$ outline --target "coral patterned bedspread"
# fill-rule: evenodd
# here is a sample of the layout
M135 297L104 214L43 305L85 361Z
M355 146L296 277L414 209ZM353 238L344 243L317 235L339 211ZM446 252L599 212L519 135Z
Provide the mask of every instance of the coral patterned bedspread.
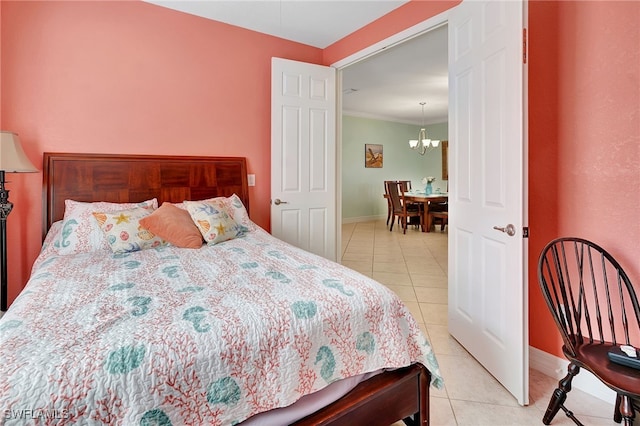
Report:
M420 361L433 373L432 384L439 386L439 370L430 346L404 304L387 288L356 272L289 245L259 229L234 240L193 250L165 247L121 255L99 252L68 256L48 255L46 245L35 263L29 283L0 322L0 424L24 424L25 416L40 424L233 425L263 411L292 404L302 396L318 390L339 379L384 368L398 368Z

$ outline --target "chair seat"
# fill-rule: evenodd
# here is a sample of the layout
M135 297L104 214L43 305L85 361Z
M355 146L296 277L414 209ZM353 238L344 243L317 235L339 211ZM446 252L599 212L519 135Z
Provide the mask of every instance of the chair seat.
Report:
M635 398L640 397L640 369L636 369L611 362L608 358L607 352L617 345L609 343L602 344L598 343L589 344L589 343L576 345L577 356L573 357L567 353L566 349L563 345L563 350L567 358L571 360L579 366L591 372L603 382L618 393L629 395Z

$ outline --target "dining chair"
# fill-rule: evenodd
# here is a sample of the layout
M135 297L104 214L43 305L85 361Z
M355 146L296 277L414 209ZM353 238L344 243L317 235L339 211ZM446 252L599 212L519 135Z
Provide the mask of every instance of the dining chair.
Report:
M398 182L401 187L401 191L404 193L412 191L412 185L410 180L399 180ZM407 201L407 211L421 211L422 205L421 203L417 203L409 201ZM420 221L414 216L412 216L410 222L412 224L416 226L420 226Z
M542 250L538 264L538 280L545 300L563 340L562 350L569 362L568 373L559 383L552 395L547 409L543 417L543 423L549 425L560 408L577 424L581 425L572 412L564 406L573 379L583 367L617 394L613 418L618 423L624 420L624 425L632 425L640 396L640 369L614 363L609 358L609 352L620 352L620 345L630 345L637 348L640 343L640 307L633 286L623 268L610 254L597 244L581 238L566 237L552 240Z
M431 210L432 206L430 204L429 208L427 220L427 224L426 225L428 230L430 231L432 226L439 224L440 226L440 231L442 232L448 224L448 211L440 211L436 210L436 211Z
M391 181L384 181L385 194L385 198L387 199L388 212L387 216L386 225L389 226L389 222L393 214L393 209L390 197L388 193L387 186L388 183L393 183L401 186L401 192L407 192L411 190L411 181L407 180L393 180ZM407 207L408 211L419 211L420 207L417 203L408 202ZM414 225L418 226L420 221L414 221ZM400 223L399 217L397 222Z
M411 190L412 188L411 181L409 180L400 180L398 181L397 181L401 186L403 192L407 192Z
M385 198L387 201L388 212L387 215L386 225L389 226L389 222L391 218L393 215L393 208L391 198L389 194L388 188L388 184L391 182L396 182L394 181L384 181L384 184Z
M426 223L427 229L431 232L431 227L437 224L441 225L439 230L444 231L444 227L448 225L448 201L442 202L430 202L429 205L427 218Z
M392 231L396 217L398 218L403 228L403 233L406 234L406 230L409 223L409 218L416 217L420 227L424 228L424 221L421 204L417 206L417 210L412 210L408 209L408 202L405 200L403 188L401 183L397 181L386 181L386 190L389 195L389 200L391 200L392 214L392 218L390 226L390 231Z

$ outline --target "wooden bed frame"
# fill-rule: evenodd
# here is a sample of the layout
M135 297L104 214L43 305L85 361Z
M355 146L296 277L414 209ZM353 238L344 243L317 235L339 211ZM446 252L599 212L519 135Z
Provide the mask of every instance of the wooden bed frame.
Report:
M238 194L249 212L249 203L246 159L242 157L220 157L49 153L44 153L43 164L43 238L53 222L63 219L65 199L87 202L103 201L116 202L138 202L157 197L159 205L164 201L177 202ZM415 364L408 367L379 374L363 382L342 398L297 422L296 426L327 425L352 425L359 424L387 426L401 419L408 425L429 425L429 397L430 373L422 364Z

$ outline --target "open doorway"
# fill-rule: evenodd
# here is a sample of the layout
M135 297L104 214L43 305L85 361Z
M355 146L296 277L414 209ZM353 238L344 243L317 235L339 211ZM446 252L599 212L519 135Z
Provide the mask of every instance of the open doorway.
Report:
M422 178L428 176L438 177L433 188L446 191L448 184L442 165L442 147L422 156L416 151L409 148L408 141L417 137L422 121L420 101L428 102L424 121L430 138L448 141L448 94L447 53L448 49L447 26L443 25L342 69L342 143L341 148L342 166L342 229L341 260L343 264L375 279L394 291L410 310L436 348L455 354L465 353L464 349L449 337L447 328L448 270L448 233L437 231L425 233L411 226L404 235L398 225L390 232L386 223L387 205L383 197L383 180L410 180L414 189L420 188ZM357 161L363 143L377 143L384 147L384 163L381 169L366 169Z
M423 155L409 148L408 141L417 137L421 125L425 123L430 139L448 140L448 46L447 25L441 25L344 68L342 74L342 238L341 257L342 263L383 283L395 292L411 310L415 318L434 334L445 336L447 332L447 255L448 233L437 230L428 234L412 227L404 235L398 225L390 233L386 222L387 204L383 197L383 180L411 180L413 188L419 189L423 177L436 176L435 188L446 191L448 184L442 165L442 146ZM384 147L384 163L381 169L367 169L358 162L364 143L376 143ZM424 116L419 102L426 102Z
M358 271L373 274L374 268L388 270L383 253L392 259L405 260L399 247L393 245L377 249L381 256L371 257L370 238L363 234L379 232L382 225L386 227L387 205L382 196L384 180L410 180L414 189L422 189L422 178L429 176L435 177L434 190L447 192L448 178L442 164L442 145L423 155L409 148L408 141L416 138L423 123L431 139L448 140L448 41L446 23L381 51L342 69L342 142L341 146L342 170L342 255L350 242L352 248L360 245L362 252L360 256L351 252L342 261ZM423 246L415 249L414 253L428 259L429 270L413 268L413 272L433 274L440 289L446 289L447 253L447 234L440 235L419 233L416 237L424 239ZM380 144L384 150L383 168L374 170L365 168L358 161L365 143ZM403 284L412 284L410 271L396 269L396 279ZM405 295L408 302L419 303L411 289L393 287ZM375 271L380 281L385 281L386 276ZM370 264L367 259L378 259L378 265ZM419 102L426 102L424 116ZM415 280L423 284L425 276L420 276ZM439 307L446 317L446 304ZM438 301L446 300L446 296Z
M448 44L447 25L441 25L428 31L341 69L342 97L342 119L341 168L342 176L341 217L343 223L347 223L372 220L378 217L386 217L386 202L381 198L384 180L410 180L414 189L423 189L422 179L429 176L434 177L433 189L447 192L448 180L442 162L442 145L422 155L409 148L409 140L417 138L420 129L424 124L429 138L443 141L448 140ZM384 162L381 169L367 169L361 160L365 144L375 144L381 146L384 152ZM423 111L421 104L425 103Z

